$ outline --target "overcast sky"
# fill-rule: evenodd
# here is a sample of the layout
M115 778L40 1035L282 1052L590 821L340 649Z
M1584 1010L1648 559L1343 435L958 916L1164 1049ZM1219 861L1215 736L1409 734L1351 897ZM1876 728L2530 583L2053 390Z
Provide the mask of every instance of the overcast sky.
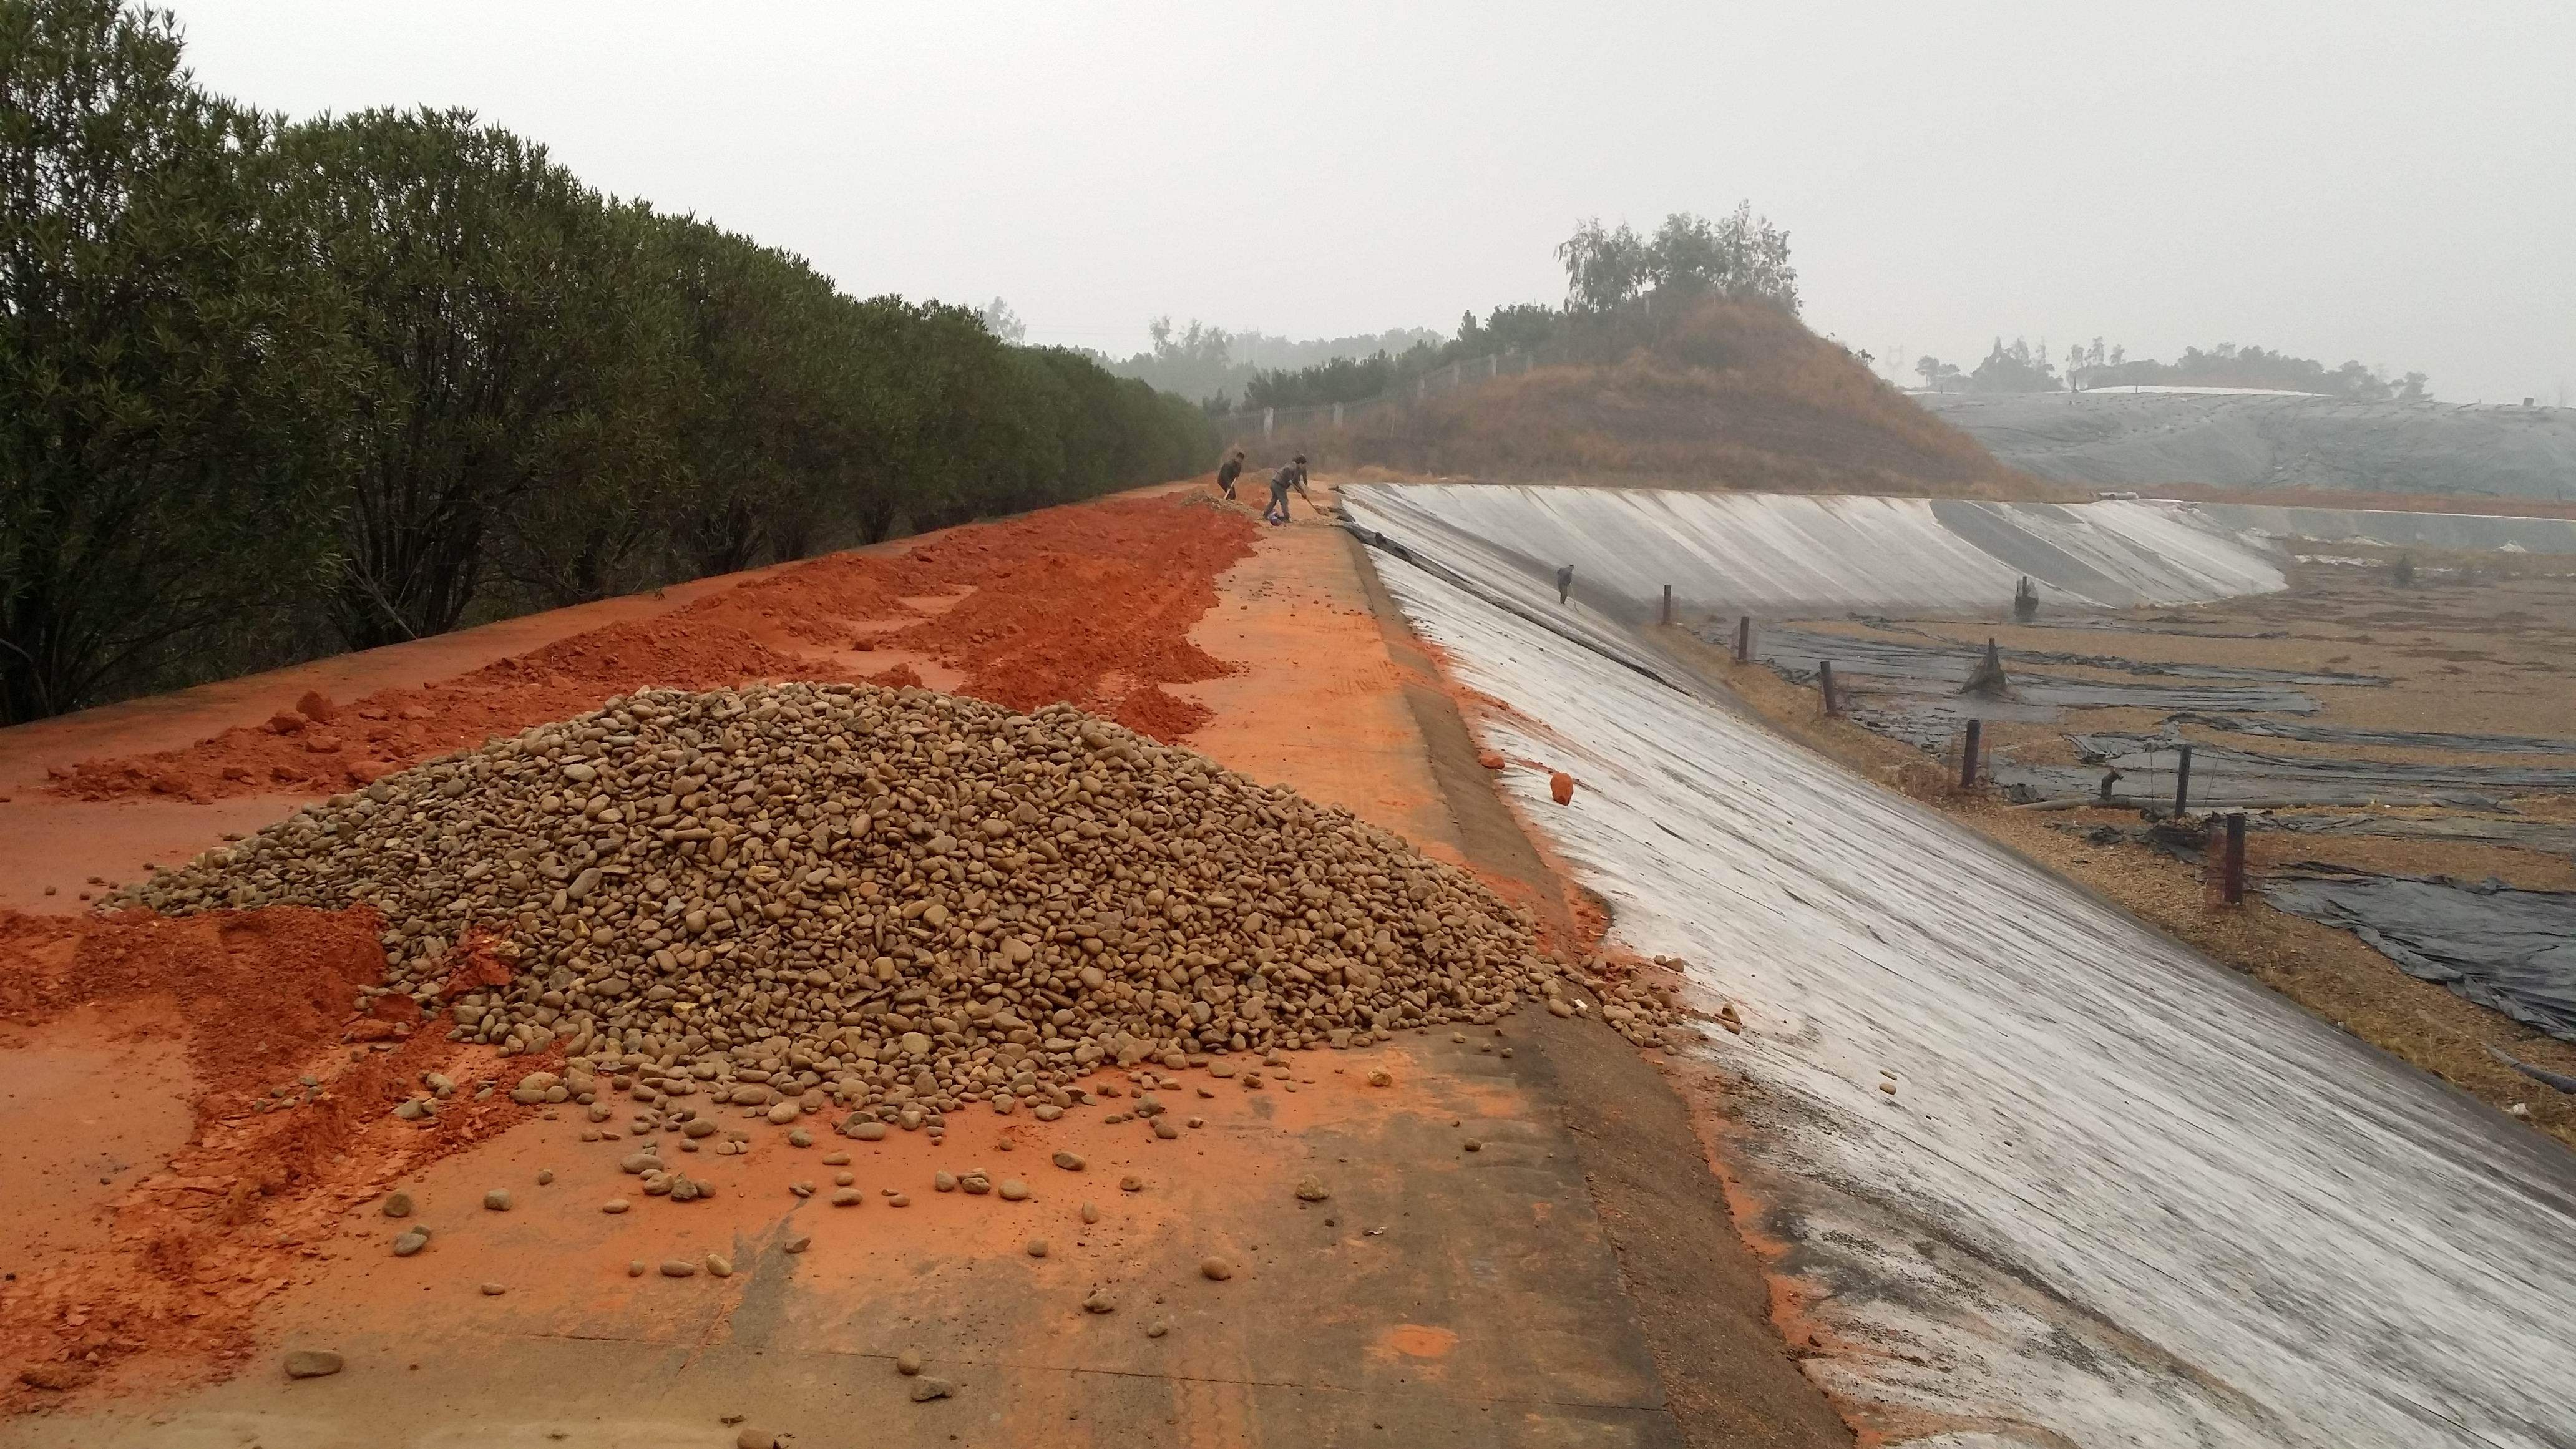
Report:
M1721 214L1742 197L1790 233L1813 325L1857 347L1973 363L1994 336L2124 342L2134 357L2229 340L2428 373L2446 400L2576 397L2576 3L1889 4L1463 5L866 6L179 0L193 67L214 90L299 115L380 105L462 106L540 141L592 185L709 219L805 255L852 292L1012 302L1040 340L1130 352L1156 313L1301 336L1455 324L1461 310L1562 296L1551 249L1583 214L1648 226L1673 209Z

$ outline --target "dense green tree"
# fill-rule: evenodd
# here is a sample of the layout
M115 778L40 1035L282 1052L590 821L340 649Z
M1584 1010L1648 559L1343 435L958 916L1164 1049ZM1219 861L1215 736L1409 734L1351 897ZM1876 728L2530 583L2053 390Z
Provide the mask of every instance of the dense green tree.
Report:
M180 45L168 15L95 0L0 4L0 445L0 723L61 711L100 693L161 678L184 651L292 595L327 561L333 401L341 395L340 299L303 264L277 198L273 123L204 96L180 67Z
M1570 237L1555 251L1568 276L1567 307L1573 311L1598 314L1615 309L1638 295L1648 279L1650 261L1647 244L1624 222L1614 230L1605 229L1596 217L1579 221Z
M1795 270L1790 261L1787 233L1754 216L1745 201L1719 223L1686 211L1669 215L1651 238L1641 237L1625 223L1608 230L1595 218L1583 219L1556 252L1568 278L1567 309L1577 313L1597 315L1613 311L1640 297L1667 296L1677 300L1713 293L1734 299L1763 301L1795 314L1800 304Z
M620 236L606 205L535 146L460 111L373 111L296 126L285 134L297 212L312 222L322 265L353 302L349 328L364 358L352 428L353 463L345 498L342 573L329 602L347 644L356 649L441 632L457 623L483 582L487 546L504 511L603 432L594 410L608 391L596 377L623 364L630 340L617 287Z
M1022 346L1010 310L847 296L801 259L702 222L599 196L526 141L460 112L380 110L288 126L208 97L189 81L169 17L105 0L0 0L0 649L0 720L15 722L133 690L303 657L325 646L390 643L534 606L572 602L1194 472L1214 444L1197 406L1111 375L1084 354Z

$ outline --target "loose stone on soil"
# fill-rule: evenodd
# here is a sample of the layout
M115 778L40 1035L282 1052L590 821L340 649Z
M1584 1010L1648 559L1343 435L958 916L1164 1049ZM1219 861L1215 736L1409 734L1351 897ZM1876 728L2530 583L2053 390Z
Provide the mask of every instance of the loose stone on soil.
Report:
M630 1204L628 1200L623 1198L615 1198L602 1203L601 1212L612 1215L623 1214L629 1210Z
M956 1387L949 1381L941 1378L924 1376L914 1379L910 1387L911 1402L920 1403L952 1397Z
M430 1236L426 1229L415 1227L397 1236L392 1242L392 1254L397 1257L407 1257L417 1254L426 1247Z
M387 777L122 891L113 902L179 913L280 904L373 905L385 914L389 984L450 1024L451 1038L563 1063L507 1087L513 1100L539 1105L607 1095L610 1074L647 1096L751 1107L785 1125L806 1112L834 1112L852 1137L881 1141L890 1117L923 1128L972 1102L1066 1108L1083 1070L1357 1041L1423 1025L1491 1021L1558 982L1521 916L1466 873L1424 858L1390 833L1059 705L1026 714L928 691L798 683L700 694L655 690ZM501 985L461 971L457 950L467 940L507 972Z
M1119 1185L1121 1191L1132 1193L1141 1192L1145 1185L1141 1177L1133 1174L1122 1176Z
M511 1195L507 1190L494 1189L486 1192L483 1199L483 1206L487 1211L505 1212L510 1210L512 1205Z
M694 1276L698 1270L697 1264L686 1260L671 1259L661 1263L659 1271L663 1276L673 1278L686 1278Z
M1085 1202L1080 1207L1079 1214L1081 1221L1087 1224L1095 1224L1100 1221L1101 1213L1097 1206L1090 1202Z
M1068 1151L1058 1151L1053 1154L1052 1161L1060 1169L1077 1172L1084 1170L1086 1165L1083 1157Z
M1006 1179L999 1185L998 1195L1002 1200L1014 1202L1025 1201L1031 1195L1030 1190L1023 1181L1016 1179Z
M1048 1256L1050 1246L1048 1240L1041 1238L1033 1238L1026 1245L1026 1251L1029 1257L1042 1259Z
M898 1373L907 1377L919 1374L924 1366L925 1361L923 1353L917 1348L907 1348L898 1352L893 1363Z
M1212 1281L1227 1281L1234 1275L1234 1268L1229 1260L1218 1256L1210 1256L1202 1259L1200 1269L1202 1276Z
M407 1191L396 1191L386 1198L382 1208L383 1215L389 1218L406 1218L412 1215L415 1209L414 1199Z
M340 1373L345 1366L342 1356L336 1352L321 1350L294 1350L284 1356L284 1370L290 1378L301 1379L329 1376Z
M1318 1177L1309 1175L1300 1179L1295 1186L1294 1193L1300 1201L1317 1202L1328 1200L1331 1195L1329 1190Z
M498 1282L487 1281L480 1284L480 1291L485 1296L500 1296L507 1291L506 1285Z

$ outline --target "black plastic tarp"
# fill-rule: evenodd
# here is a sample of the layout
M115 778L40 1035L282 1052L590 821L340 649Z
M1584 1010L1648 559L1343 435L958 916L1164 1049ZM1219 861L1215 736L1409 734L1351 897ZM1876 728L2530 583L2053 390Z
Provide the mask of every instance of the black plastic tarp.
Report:
M2386 730L2305 722L2178 713L2163 722L2169 727L2190 724L2213 730L2321 743L2354 744L2485 753L2576 755L2576 739L2502 735Z
M2576 854L2576 824L2469 816L2408 817L2368 813L2353 815L2276 815L2267 813L2252 817L2253 828L2316 835L2358 835L2422 838L2508 846L2552 854Z
M2328 867L2294 867L2260 878L2256 887L2274 907L2352 932L2414 976L2443 985L2459 996L2561 1039L2576 1041L2576 892L2525 891L2490 881L2465 886L2445 879L2380 875Z
M2345 794L2367 789L2422 790L2443 787L2497 790L2576 790L2576 768L2379 761L2271 754L2198 741L2193 752L2193 779L2243 798L2300 798L2317 791ZM2119 769L2124 774L2174 770L2178 738L2118 732L2100 732L2067 737L2087 762Z

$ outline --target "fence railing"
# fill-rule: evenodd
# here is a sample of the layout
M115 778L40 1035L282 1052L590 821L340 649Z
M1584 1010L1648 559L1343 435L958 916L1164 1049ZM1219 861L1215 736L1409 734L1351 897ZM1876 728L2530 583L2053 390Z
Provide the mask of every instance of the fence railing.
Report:
M1415 405L1497 377L1524 374L1536 368L1617 355L1647 343L1663 327L1686 314L1685 308L1656 308L1652 297L1642 297L1582 320L1580 328L1570 325L1549 341L1535 348L1509 348L1497 353L1459 360L1400 382L1371 398L1291 408L1249 408L1211 418L1218 432L1231 440L1275 442L1339 431L1362 418Z
M1460 360L1406 380L1374 396L1363 399L1291 408L1262 407L1245 409L1211 418L1217 430L1228 437L1269 440L1285 435L1326 429L1337 431L1366 416L1423 402L1499 376L1517 375L1548 364L1547 349L1513 350Z

